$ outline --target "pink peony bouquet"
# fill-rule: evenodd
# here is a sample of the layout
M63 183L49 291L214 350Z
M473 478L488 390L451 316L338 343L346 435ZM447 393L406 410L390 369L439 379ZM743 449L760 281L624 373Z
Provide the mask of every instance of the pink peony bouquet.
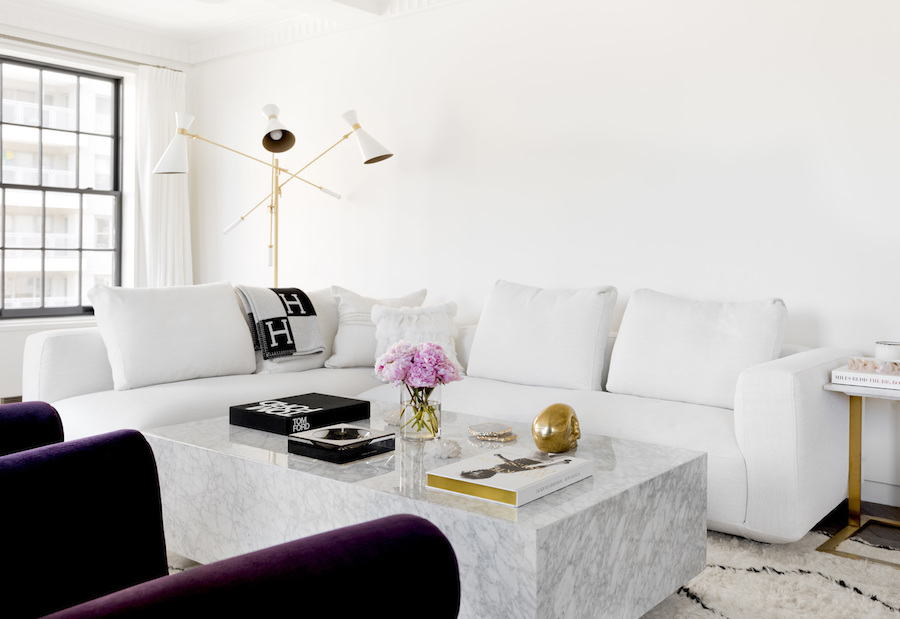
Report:
M401 340L388 350L376 361L375 370L377 376L395 385L403 384L412 388L432 388L438 385L461 380L460 370L447 355L440 345L430 342L414 345Z
M428 438L434 438L440 435L440 404L429 400L438 385L461 380L461 372L454 362L450 359L440 345L430 342L415 345L400 340L376 360L375 371L378 377L394 385L404 385L409 395L408 399L404 398L404 404L401 413L401 428Z

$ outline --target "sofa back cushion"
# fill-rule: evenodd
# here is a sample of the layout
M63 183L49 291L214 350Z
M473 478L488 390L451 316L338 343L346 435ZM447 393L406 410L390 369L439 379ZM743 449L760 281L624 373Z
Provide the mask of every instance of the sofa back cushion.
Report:
M191 286L179 286L160 288L126 288L97 286L89 291L88 296L93 305L98 326L107 350L115 389L120 390L203 377L252 373L256 368L252 339L235 290L229 282Z
M733 409L738 375L748 367L778 358L782 346L786 317L785 304L779 298L737 303L697 301L677 297L642 288L634 293L627 304L612 353L606 388L609 392L720 407Z
M441 304L419 307L392 307L378 304L374 306L371 315L372 320L375 325L375 337L376 341L375 360L380 357L393 345L401 341L416 345L426 342L430 342L440 345L452 362L459 366L456 349L456 339L458 335L458 328L455 322L457 307L455 302L449 301Z
M609 286L579 289L542 289L498 280L488 296L474 336L468 361L467 375L529 385L575 389L600 390L602 381L606 347L612 313L617 297L616 288Z
M392 307L417 307L423 305L427 292L425 288L397 298L379 299L363 296L339 286L332 286L331 291L338 308L338 326L334 342L332 355L325 361L325 368L374 367L376 346L375 325L370 318L375 305L382 305Z

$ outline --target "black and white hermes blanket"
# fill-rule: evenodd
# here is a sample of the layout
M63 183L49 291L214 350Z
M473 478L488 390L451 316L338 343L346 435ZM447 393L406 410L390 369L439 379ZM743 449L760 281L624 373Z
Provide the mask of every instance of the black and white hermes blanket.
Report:
M325 351L314 308L308 297L302 290L295 288L266 288L238 285L236 289L247 313L255 350L261 351L264 360L293 356L310 355Z

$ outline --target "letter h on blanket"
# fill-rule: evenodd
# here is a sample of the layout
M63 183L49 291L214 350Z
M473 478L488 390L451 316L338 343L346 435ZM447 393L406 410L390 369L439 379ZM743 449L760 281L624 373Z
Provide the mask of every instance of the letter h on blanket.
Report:
M324 350L314 308L307 295L297 288L266 288L238 285L236 289L247 314L255 350L261 351L264 360L282 357L316 354Z

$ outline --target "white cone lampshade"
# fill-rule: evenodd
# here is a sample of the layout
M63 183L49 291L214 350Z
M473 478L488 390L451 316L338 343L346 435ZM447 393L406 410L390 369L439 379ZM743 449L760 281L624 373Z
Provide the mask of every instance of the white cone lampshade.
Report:
M268 104L262 108L262 113L267 119L266 129L262 141L264 147L267 151L275 153L285 152L294 146L296 139L295 137L278 119L279 108L273 104Z
M393 156L394 155L361 128L358 122L357 115L355 110L350 110L341 116L354 130L363 160L365 164L377 163Z
M188 172L188 158L187 147L188 139L186 132L192 123L194 118L191 114L183 113L176 113L176 120L177 132L166 149L153 171L154 174L183 174Z

